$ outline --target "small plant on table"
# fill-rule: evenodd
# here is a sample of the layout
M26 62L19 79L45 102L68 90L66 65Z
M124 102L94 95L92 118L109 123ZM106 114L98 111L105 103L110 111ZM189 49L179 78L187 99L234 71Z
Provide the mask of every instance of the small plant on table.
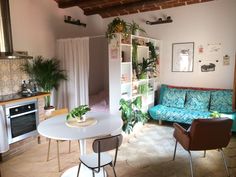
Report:
M75 108L71 110L67 116L66 120L67 119L68 120L72 118L76 119L78 121L76 122L81 122L85 121L85 116L84 116L87 112L91 110L88 105L80 105L80 106Z

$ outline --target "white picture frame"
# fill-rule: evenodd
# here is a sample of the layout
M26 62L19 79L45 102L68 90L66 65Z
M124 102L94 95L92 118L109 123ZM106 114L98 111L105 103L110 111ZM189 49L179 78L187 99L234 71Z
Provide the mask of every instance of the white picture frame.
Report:
M184 43L173 43L172 46L172 72L193 72L194 60L194 42L186 42Z

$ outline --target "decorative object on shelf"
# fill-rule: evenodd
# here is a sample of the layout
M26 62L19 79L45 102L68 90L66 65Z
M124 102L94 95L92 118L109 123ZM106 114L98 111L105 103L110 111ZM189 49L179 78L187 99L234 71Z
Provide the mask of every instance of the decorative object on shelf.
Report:
M146 24L150 25L154 25L159 24L169 23L173 22L172 18L169 16L167 16L166 19L159 18L157 21L152 21L152 22L150 21L146 21Z
M172 46L172 72L193 72L194 56L194 42L186 42L184 43L173 43Z
M136 22L132 21L132 23L129 23L127 24L129 33L133 35L139 35L139 32L141 32L145 34L146 34L146 31L137 24Z
M117 17L115 18L114 18L112 22L108 24L108 28L106 32L106 37L110 40L115 37L115 34L113 33L125 33L123 34L128 36L128 32L127 23L123 20L118 17Z
M91 110L88 105L80 105L80 106L75 108L70 111L66 118L66 120L72 119L70 118L76 119L77 122L83 122L87 119L85 119L85 114L89 111Z
M85 23L81 23L79 19L77 20L74 19L70 16L66 16L65 14L64 18L64 22L67 23L76 25L86 27L86 24Z
M143 113L141 109L142 109L142 102L141 97L137 97L134 101L127 101L123 99L120 100L120 109L123 122L122 130L126 133L130 134L133 130L134 126L139 122L140 122L144 124L149 119L147 113Z
M23 65L22 65L21 69L27 73L32 79L34 81L38 84L37 85L41 91L47 92L51 92L53 90L51 89L56 89L58 88L61 81L66 80L67 80L67 76L65 72L65 71L60 69L60 61L55 58L49 59L45 58L41 56L37 56L32 60L29 61ZM45 110L51 110L55 109L50 103L50 96L46 96L45 99Z

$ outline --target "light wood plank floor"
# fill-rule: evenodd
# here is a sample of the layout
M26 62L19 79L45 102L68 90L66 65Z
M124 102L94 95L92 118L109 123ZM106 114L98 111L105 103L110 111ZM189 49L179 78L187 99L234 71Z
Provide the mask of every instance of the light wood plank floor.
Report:
M168 126L160 126L156 124L152 124L148 123L141 130L137 130L133 135L126 137L122 146L119 151L116 169L118 177L190 177L189 165L187 152L179 146L177 149L176 161L172 161L173 150L174 150L173 128ZM54 140L52 144L51 156L49 162L46 162L47 142L45 138L40 146L36 144L24 153L13 158L5 162L0 164L1 166L2 177L58 177L67 169L78 164L79 154L79 149L78 142L72 142L72 152L68 154L68 142L64 142L60 143L61 153L61 164L62 172L57 172L56 145ZM226 174L220 152L216 150L208 151L206 158L203 158L203 152L193 152L193 158L195 177L226 177ZM236 135L233 136L229 145L225 150L226 155L231 177L236 177ZM106 169L110 177L113 176L112 170L108 167ZM91 147L91 139L86 146ZM91 148L88 148L88 152L91 152Z

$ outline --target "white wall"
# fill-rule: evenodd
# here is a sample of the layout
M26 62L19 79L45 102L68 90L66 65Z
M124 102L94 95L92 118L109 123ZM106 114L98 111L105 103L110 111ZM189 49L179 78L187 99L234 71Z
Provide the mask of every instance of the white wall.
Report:
M38 55L42 55L46 57L51 57L55 56L55 51L56 39L63 38L96 35L103 33L104 29L103 21L101 17L97 15L86 17L88 16L83 15L83 12L80 8L76 7L64 9L59 9L56 2L52 0L10 0L11 21L12 29L13 41L14 49L18 51L28 51L30 55L34 56ZM82 23L87 23L87 27L85 28L78 26L64 23L64 15L69 15L76 19L80 19Z
M126 21L131 21L133 20L138 23L145 29L148 35L154 38L161 39L163 43L162 49L161 66L161 82L163 83L181 86L188 86L220 88L233 88L233 74L235 58L236 44L236 0L219 0L215 1L174 8L124 16L120 17ZM172 43L176 43L179 42L195 42L194 72L190 73L183 73L171 72L172 48ZM209 59L206 54L202 55L197 52L197 47L202 44L206 50L207 43L222 43L222 55L218 58L220 61L220 66L216 68L216 72L206 72L204 73L199 71L199 60ZM154 21L165 14L172 17L173 23L149 26L145 24L145 20ZM226 54L230 56L230 66L222 66L223 55L227 55ZM105 19L106 26L114 18Z

